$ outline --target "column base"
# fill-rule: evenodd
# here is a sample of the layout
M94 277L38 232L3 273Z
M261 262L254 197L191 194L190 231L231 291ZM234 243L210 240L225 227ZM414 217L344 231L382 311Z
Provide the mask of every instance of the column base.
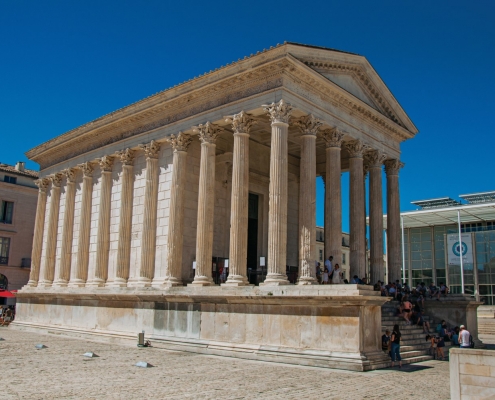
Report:
M315 278L309 277L302 277L298 279L297 284L298 285L315 285L319 284L317 280Z
M81 279L76 279L69 281L68 286L69 287L85 287L86 285L86 281Z
M221 284L221 286L231 286L235 287L242 286L249 286L249 281L248 283L247 277L240 275L229 275L227 280L226 282Z
M159 279L152 281L152 286L155 287L177 287L184 286L182 280L179 279L174 277L167 277Z
M86 286L91 287L105 287L106 282L104 279L98 278L94 278L94 279L86 284Z
M152 283L152 279L145 277L140 277L136 280L131 282L129 280L127 286L132 287L143 287L143 288L147 287L151 287Z
M274 286L289 285L290 283L286 275L278 274L268 274L264 282L259 284L261 285L259 286Z
M37 287L38 285L38 281L30 280L29 280L27 284L26 283L25 287Z
M59 279L53 283L53 286L56 287L67 287L68 285L68 281L63 279Z
M213 280L211 277L203 276L195 276L194 281L186 286L190 286L192 287L196 286L200 287L203 286L213 286L214 284Z
M128 286L127 281L127 279L123 278L116 278L112 281L107 281L105 286L108 287L126 287Z
M41 287L47 288L52 287L53 283L53 281L49 281L45 280L43 281L38 283L38 286Z

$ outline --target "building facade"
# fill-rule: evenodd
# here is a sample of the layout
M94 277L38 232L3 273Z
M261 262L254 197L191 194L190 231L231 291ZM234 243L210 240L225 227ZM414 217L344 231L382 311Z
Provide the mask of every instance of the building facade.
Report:
M35 182L38 177L38 173L24 168L24 163L20 162L13 166L0 163L0 275L0 286L12 290L19 289L28 282L30 270L32 245L38 191Z
M350 234L343 232L342 235L341 256L341 260L339 265L342 272L344 278L349 280L350 274L349 255L350 257ZM325 252L325 241L324 228L317 226L316 231L315 256L314 255L315 260L321 264L321 268L323 268L325 260L332 254L326 255Z

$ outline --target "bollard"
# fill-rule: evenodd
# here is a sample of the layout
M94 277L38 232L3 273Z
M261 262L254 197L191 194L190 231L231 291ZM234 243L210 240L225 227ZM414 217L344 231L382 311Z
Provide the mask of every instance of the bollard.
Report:
M144 332L138 334L138 347L144 347Z

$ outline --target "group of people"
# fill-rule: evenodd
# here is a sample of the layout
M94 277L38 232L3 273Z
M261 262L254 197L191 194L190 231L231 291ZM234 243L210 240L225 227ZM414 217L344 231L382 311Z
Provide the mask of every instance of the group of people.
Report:
M449 292L449 289L442 281L438 287L432 282L427 288L424 282L419 283L415 288L411 289L406 283L401 283L398 279L394 282L389 282L387 283L379 281L374 285L374 289L381 292L381 296L390 296L397 300L401 301L404 296L409 296L424 304L424 299L428 297L431 299L435 298L439 302L441 296L446 297Z
M9 306L5 308L2 307L0 310L0 326L8 325L9 323L13 321L15 315L15 311L14 306Z
M323 272L321 270L321 265L318 261L316 264L316 273L318 281L322 284L337 284L346 283L343 277L342 272L338 263L333 264L333 256L330 256L325 262Z

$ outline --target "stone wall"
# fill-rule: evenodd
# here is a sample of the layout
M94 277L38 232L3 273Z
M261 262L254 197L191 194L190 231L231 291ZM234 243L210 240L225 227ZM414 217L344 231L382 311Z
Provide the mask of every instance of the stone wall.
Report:
M450 350L450 376L451 400L470 399L493 399L495 395L495 352L490 350L462 349L454 348Z

